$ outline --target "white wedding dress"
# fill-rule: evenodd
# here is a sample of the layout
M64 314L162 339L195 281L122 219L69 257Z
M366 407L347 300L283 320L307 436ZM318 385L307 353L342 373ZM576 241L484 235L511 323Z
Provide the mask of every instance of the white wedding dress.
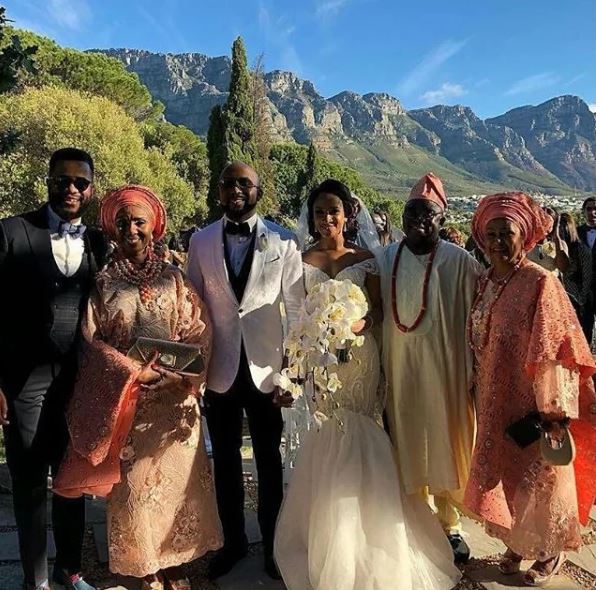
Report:
M339 365L337 373L343 385L333 398L308 400L314 424L301 438L296 462L277 525L275 540L275 558L288 590L449 590L457 584L462 574L453 564L452 550L436 518L421 498L402 495L390 441L381 425L382 402L378 392L380 369L379 353L373 336L368 334L362 347L353 349L353 356L349 362ZM344 268L335 278L339 280L349 279L364 289L366 273L378 274L377 263L372 259ZM316 284L330 279L322 270L304 263L305 286L308 293Z

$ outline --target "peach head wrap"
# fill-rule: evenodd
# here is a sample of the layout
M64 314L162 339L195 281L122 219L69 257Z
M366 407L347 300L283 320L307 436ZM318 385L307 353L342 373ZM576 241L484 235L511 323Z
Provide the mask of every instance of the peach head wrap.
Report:
M116 217L121 209L128 206L136 206L141 207L146 210L154 224L153 237L156 240L160 240L165 235L167 219L166 211L163 204L156 194L146 187L138 185L126 185L109 193L102 199L100 207L100 218L101 226L110 239L115 239L117 234L116 223Z
M435 203L444 211L447 207L447 199L441 179L431 172L421 178L411 190L408 200L419 199L429 200Z
M504 218L514 223L520 228L524 241L523 248L525 252L532 250L537 243L545 238L552 231L553 219L532 198L522 192L510 192L486 196L480 202L474 214L472 221L472 234L474 239L483 251L485 250L485 236L488 223L496 218Z

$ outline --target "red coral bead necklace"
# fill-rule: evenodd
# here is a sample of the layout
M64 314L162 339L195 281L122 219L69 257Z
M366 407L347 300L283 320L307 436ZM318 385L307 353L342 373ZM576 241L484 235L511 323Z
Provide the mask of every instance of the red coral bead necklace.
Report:
M488 335L492 321L493 310L496 304L506 287L513 277L521 267L524 260L523 258L518 263L514 265L510 272L501 278L494 277L494 268L492 267L487 275L481 279L479 289L468 316L468 341L471 348L477 353L481 352L485 347L488 342ZM477 312L480 306L489 283L493 281L498 287L493 299L489 306L486 316L485 329L481 343L477 345L474 341L473 334L474 329L473 324L473 319Z
M439 243L437 243L431 252L426 264L425 274L423 286L422 302L420 310L414 322L409 327L400 321L397 302L397 276L400 258L405 244L405 238L399 245L394 261L392 271L391 295L392 305L393 319L398 329L404 333L408 333L414 331L419 326L423 319L427 310L428 300L428 290L433 264Z

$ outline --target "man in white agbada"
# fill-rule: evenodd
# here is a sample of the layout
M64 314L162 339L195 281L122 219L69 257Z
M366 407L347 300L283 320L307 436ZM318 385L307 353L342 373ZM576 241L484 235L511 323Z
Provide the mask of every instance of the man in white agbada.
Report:
M388 385L387 416L405 491L410 494L433 495L438 517L453 547L456 562L468 561L470 550L461 536L460 515L456 507L462 500L469 471L474 435L474 411L471 390L472 358L468 348L466 333L467 318L473 299L476 282L483 268L462 248L439 239L438 232L443 223L447 203L441 180L430 172L420 180L412 190L403 213L404 239L385 248L383 255L384 342L383 347L384 369Z

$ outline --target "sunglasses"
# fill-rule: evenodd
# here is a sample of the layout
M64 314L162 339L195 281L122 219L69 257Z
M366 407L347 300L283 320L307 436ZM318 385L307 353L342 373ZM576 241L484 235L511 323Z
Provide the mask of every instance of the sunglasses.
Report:
M406 208L403 214L406 218L413 221L430 222L434 220L438 216L442 215L442 212L420 212L409 210Z
M83 177L73 177L61 175L59 176L51 176L47 178L48 182L56 189L59 191L64 191L71 187L71 183L80 192L84 192L91 185L92 181Z
M229 189L237 187L243 190L249 190L253 188L258 188L258 185L253 184L251 180L245 177L235 178L227 177L229 178L223 178L219 180L219 185L225 189Z

